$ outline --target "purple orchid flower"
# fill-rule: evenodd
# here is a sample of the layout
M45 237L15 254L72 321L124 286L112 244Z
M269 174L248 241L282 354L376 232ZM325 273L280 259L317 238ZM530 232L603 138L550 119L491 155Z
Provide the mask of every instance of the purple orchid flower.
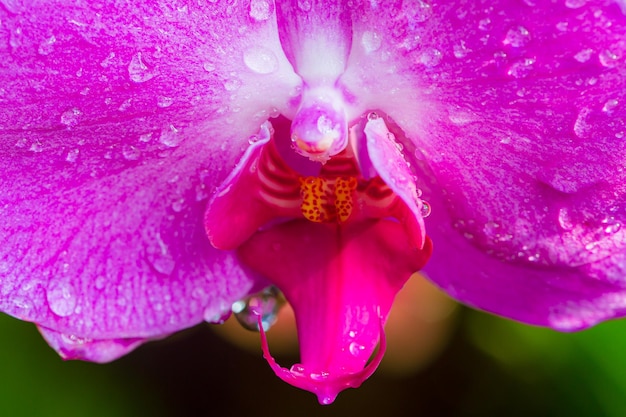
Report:
M295 308L302 361L288 370L276 364L264 342L265 357L281 379L317 394L327 404L343 389L357 386L373 372L384 352L384 324L395 295L412 273L423 267L431 280L462 303L530 324L571 332L624 314L626 263L626 173L625 169L626 6L622 0L535 0L334 2L326 1L209 1L74 2L3 0L0 4L0 144L3 183L0 187L0 311L37 324L45 338L64 358L107 362L142 344L204 321L218 322L233 303L274 284ZM263 316L254 316L265 342ZM263 314L262 309L248 303L251 313ZM246 299L263 304L264 295ZM379 342L379 352L367 363Z

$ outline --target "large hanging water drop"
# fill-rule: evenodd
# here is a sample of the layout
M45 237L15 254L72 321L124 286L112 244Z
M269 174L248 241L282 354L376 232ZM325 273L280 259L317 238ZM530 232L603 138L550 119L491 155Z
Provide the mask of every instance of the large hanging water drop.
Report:
M261 321L264 331L268 331L276 321L280 308L286 303L281 293L274 285L266 288L262 291L235 302L232 306L232 311L241 325L248 330L255 331L259 331L258 319L261 315Z

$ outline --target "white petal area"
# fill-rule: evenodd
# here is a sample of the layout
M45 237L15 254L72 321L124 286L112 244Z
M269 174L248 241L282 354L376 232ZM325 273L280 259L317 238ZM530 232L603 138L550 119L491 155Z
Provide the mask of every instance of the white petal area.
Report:
M428 101L427 86L423 86L416 82L414 74L410 72L406 62L397 46L388 44L389 36L382 36L376 29L368 25L360 25L356 23L354 27L352 48L346 70L340 79L340 86L345 89L345 95L352 99L347 110L348 121L353 121L367 112L373 110L381 110L390 115L409 137L421 137L423 131L422 114L424 118L438 107L437 103ZM385 33L381 28L380 33Z

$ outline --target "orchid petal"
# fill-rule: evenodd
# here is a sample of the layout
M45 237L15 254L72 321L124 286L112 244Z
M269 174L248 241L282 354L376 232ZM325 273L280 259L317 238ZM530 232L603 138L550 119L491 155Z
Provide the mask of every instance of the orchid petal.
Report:
M112 358L117 354L97 353L100 348L110 352L120 338L134 340L157 337L218 316L252 288L255 280L242 271L233 254L210 247L201 222L205 201L244 152L248 139L272 111L288 112L289 100L299 81L281 50L271 9L267 15L249 7L190 3L113 4L109 2L76 2L70 4L4 2L0 9L1 30L10 42L0 49L0 160L3 172L0 187L0 310L42 326L55 347L65 349L54 334L96 340L86 358Z
M477 4L432 2L432 17L384 38L393 45L381 44L381 53L404 47L403 66L377 84L372 80L363 86L386 86L399 74L411 82L414 96L401 101L406 108L397 110L385 102L377 106L390 115L416 147L416 156L425 168L417 176L424 185L424 195L433 205L433 217L426 220L426 229L438 247L426 270L432 280L460 300L486 310L531 323L573 331L625 313L623 271L626 236L622 226L626 220L626 180L623 168L626 152L623 136L626 117L624 42L626 18L615 2L587 2L575 8L564 4L536 4L532 6L515 1L497 1L484 8ZM412 36L423 41L409 49L404 43ZM360 79L352 73L344 75L346 85ZM367 75L362 64L358 76ZM396 84L401 93L403 84Z
M81 338L74 335L69 335L61 333L41 327L39 327L41 334L52 348L56 350L63 359L68 360L73 360L77 359L90 361L98 363L104 363L112 361L128 353L136 348L146 340L139 338L117 339L103 340L97 340L86 338Z

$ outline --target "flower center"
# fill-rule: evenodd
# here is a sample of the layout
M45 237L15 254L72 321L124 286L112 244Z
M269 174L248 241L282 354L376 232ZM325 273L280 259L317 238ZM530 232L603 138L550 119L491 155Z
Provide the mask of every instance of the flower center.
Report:
M264 355L277 375L286 382L317 394L321 403L330 403L342 389L358 386L375 370L384 352L383 327L395 296L410 276L422 267L430 255L432 246L424 231L420 200L408 166L382 118L361 118L339 142L316 144L311 139L301 146L289 139L305 125L299 112L290 126L279 119L275 121L276 128L266 123L234 172L217 191L207 208L205 225L211 244L220 249L236 249L240 260L252 271L278 287L294 309L300 344L301 362L288 369L280 367L271 357L262 334ZM291 143L295 147L300 156L287 149ZM380 351L369 361L380 340Z

